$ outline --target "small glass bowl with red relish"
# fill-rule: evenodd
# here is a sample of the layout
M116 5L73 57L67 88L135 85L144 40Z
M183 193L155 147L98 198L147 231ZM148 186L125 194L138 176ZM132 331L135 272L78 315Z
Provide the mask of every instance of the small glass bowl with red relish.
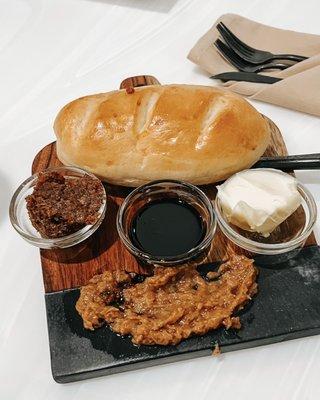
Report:
M171 265L184 264L201 258L210 247L216 228L216 220L211 201L198 187L185 182L174 180L161 180L148 183L133 190L126 198L119 209L117 217L117 229L121 240L126 247L138 260L148 264Z
M40 248L49 249L71 247L85 240L95 232L103 221L106 210L106 192L100 180L92 174L79 168L73 167L58 167L35 174L28 178L17 188L10 202L9 214L12 225L22 238L31 244Z

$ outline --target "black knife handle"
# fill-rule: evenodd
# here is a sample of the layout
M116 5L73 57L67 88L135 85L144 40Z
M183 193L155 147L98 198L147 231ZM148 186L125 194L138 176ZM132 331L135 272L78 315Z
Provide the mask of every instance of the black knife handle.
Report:
M227 72L218 74L210 77L212 79L218 79L224 82L229 81L241 81L259 83L273 84L282 80L281 78L273 77L265 75L255 73L251 72L242 72L239 71L235 72Z
M313 153L315 154L292 155L288 156L268 157L262 157L257 163L252 166L252 168L272 168L279 169L284 171L291 170L309 170L320 169L320 153Z

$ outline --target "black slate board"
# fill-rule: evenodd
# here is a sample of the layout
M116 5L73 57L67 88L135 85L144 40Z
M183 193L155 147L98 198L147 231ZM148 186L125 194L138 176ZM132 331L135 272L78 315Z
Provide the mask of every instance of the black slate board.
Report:
M81 318L74 307L79 295L79 289L74 289L45 295L53 377L59 384L161 364L208 355L212 353L215 343L219 343L222 352L237 350L313 335L320 333L320 246L310 246L302 250L299 254L287 261L272 266L272 268L260 267L258 280L259 292L252 302L239 314L242 322L242 329L238 331L220 329L203 336L190 338L182 342L177 346L135 346L128 337L124 338L117 335L105 326L93 332L83 329ZM214 269L218 266L213 264L201 266L205 269ZM259 266L259 257L255 262Z

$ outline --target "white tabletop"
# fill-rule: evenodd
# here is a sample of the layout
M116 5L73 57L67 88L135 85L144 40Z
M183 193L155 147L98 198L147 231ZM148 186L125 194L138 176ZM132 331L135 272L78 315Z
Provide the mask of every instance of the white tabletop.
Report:
M21 181L30 175L30 166L34 155L43 146L54 139L52 123L57 112L67 101L87 94L115 89L125 77L141 74L153 74L163 83L188 83L211 84L206 75L186 59L187 52L219 15L228 12L237 13L264 23L280 27L320 34L319 19L320 6L318 0L209 0L54 0L0 0L0 276L0 400L43 400L148 399L247 399L311 400L320 398L319 372L320 368L320 336L224 354L218 358L208 357L65 385L54 383L51 374L42 278L38 250L24 242L11 228L8 218L8 205L12 192ZM254 103L257 108L277 123L283 133L290 153L320 152L320 118L261 103ZM320 206L319 172L302 172L297 174L312 192ZM318 220L317 233L319 238L320 225Z

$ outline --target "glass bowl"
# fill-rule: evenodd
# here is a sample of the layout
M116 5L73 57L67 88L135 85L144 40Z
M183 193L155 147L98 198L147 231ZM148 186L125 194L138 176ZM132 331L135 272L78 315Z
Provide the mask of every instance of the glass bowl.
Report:
M158 180L139 187L132 191L126 198L120 208L117 215L117 229L121 240L127 249L136 257L141 261L148 264L168 265L174 265L186 263L192 260L197 259L210 247L216 228L216 220L210 199L198 188L191 184L175 180ZM133 221L138 212L149 203L156 201L161 199L177 199L185 202L192 207L199 213L204 229L203 237L199 244L185 253L173 256L155 256L144 251L134 245L130 235Z
M34 174L23 182L16 190L11 200L9 208L9 214L11 222L14 228L21 236L24 239L31 244L40 248L48 249L61 248L65 248L73 246L83 241L93 234L98 229L104 218L106 210L106 194L104 188L104 195L103 202L99 211L99 217L93 225L87 225L81 229L69 235L57 238L43 238L40 234L33 226L30 220L26 206L26 197L32 193L33 189L37 182L39 174ZM94 175L79 168L73 167L59 167L57 168L48 169L42 172L58 172L68 179L77 178L87 175L100 182Z
M257 233L244 230L230 223L224 215L223 209L218 194L215 200L215 211L219 226L224 235L239 247L253 253L268 256L277 256L273 259L280 262L285 260L287 257L279 257L279 255L293 255L297 254L297 250L301 249L309 236L312 232L317 218L317 208L313 196L306 187L297 181L297 188L301 196L302 200L301 204L295 212L283 222L266 238ZM282 171L272 170L276 173L285 174Z

